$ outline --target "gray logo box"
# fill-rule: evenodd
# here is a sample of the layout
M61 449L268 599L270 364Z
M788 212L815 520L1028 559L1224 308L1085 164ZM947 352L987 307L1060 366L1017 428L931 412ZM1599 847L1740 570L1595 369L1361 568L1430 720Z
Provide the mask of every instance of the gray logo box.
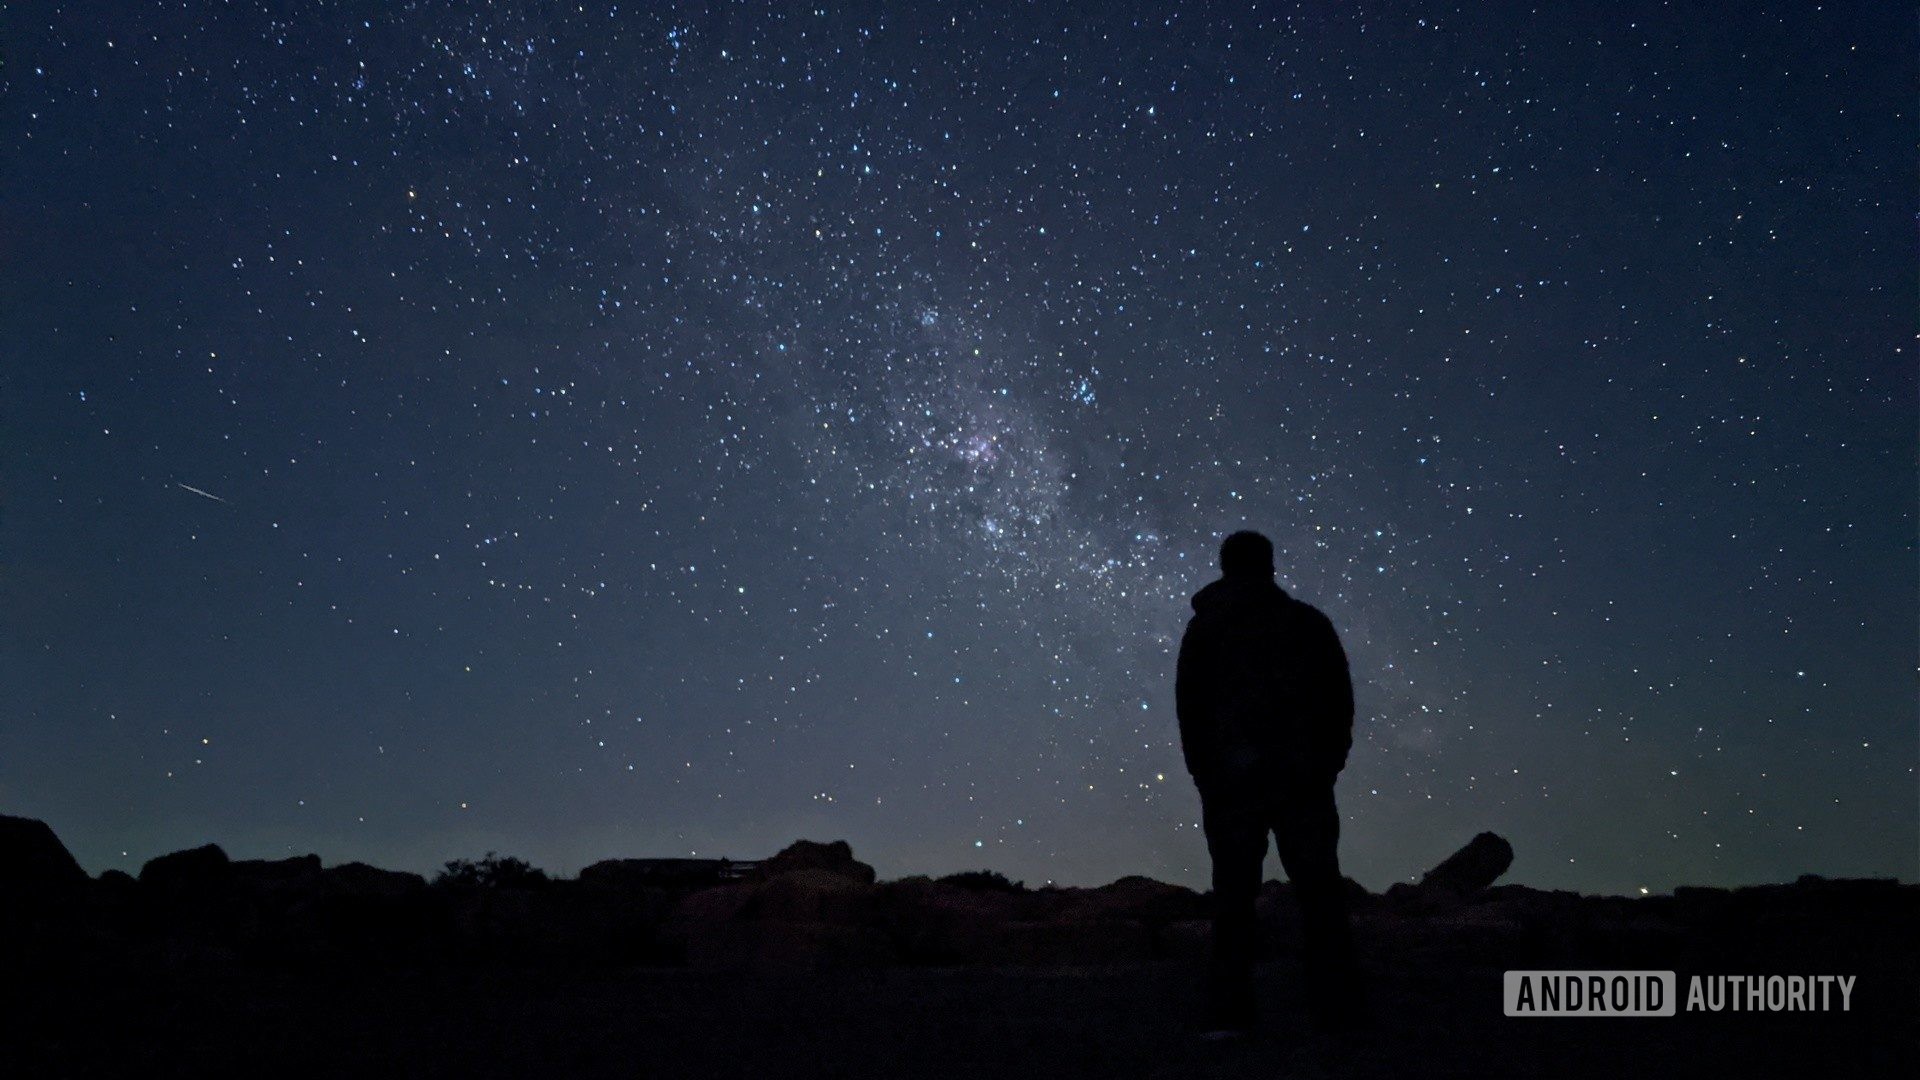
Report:
M1503 1001L1504 1015L1511 1017L1670 1017L1676 1015L1677 979L1673 971L1509 971L1504 972Z

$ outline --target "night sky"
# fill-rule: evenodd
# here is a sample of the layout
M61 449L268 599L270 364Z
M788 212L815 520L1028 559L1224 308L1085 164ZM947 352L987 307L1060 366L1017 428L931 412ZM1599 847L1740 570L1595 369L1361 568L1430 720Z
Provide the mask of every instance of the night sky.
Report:
M1360 717L1341 796L1346 871L1373 889L1417 874L1484 828L1514 841L1513 881L1611 894L1845 874L1916 877L1914 23L1907 6L1363 5L740 5L714 9L600 1L452 4L9 3L0 40L0 811L47 819L91 872L213 840L239 858L305 853L421 871L493 849L563 874L609 855L766 856L796 838L845 839L885 877L991 867L1018 879L1092 885L1132 872L1204 887L1206 856L1172 714L1173 650L1223 534L1249 526L1274 538L1282 585L1329 613L1351 655Z

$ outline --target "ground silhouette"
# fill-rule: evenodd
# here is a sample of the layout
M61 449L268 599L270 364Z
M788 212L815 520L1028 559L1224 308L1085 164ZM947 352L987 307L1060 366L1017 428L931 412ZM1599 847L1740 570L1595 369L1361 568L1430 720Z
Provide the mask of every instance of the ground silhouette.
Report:
M1182 887L1131 876L1097 888L1028 888L991 873L882 880L843 843L797 843L770 858L658 883L645 860L610 860L569 879L524 873L454 876L443 882L357 864L326 866L318 856L234 860L213 844L151 859L137 877L113 870L89 879L42 822L0 817L0 947L6 955L0 1076L848 1076L1493 1076L1910 1075L1919 1060L1910 1026L1920 888L1890 881L1801 879L1793 884L1635 898L1582 896L1493 883L1512 856L1504 841L1484 833L1422 880L1378 896L1345 882L1378 1016L1366 1032L1326 1035L1307 1022L1299 985L1299 919L1287 885L1269 880L1259 894L1261 1011L1256 1037L1227 1050L1198 1042L1195 997L1208 947L1207 898ZM1857 974L1850 1014L1697 1014L1669 1020L1517 1020L1500 1015L1500 973L1510 968Z

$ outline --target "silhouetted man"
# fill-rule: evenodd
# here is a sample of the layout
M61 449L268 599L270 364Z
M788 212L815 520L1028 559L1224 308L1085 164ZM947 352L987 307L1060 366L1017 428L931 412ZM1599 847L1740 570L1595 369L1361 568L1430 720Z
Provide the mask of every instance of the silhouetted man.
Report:
M1218 1032L1248 1031L1256 1018L1253 971L1258 938L1255 906L1269 831L1301 909L1310 998L1325 1020L1349 1020L1358 1006L1349 927L1337 852L1339 825L1333 787L1351 748L1354 704L1346 657L1331 622L1313 606L1294 599L1274 581L1273 545L1261 534L1244 530L1227 537L1220 550L1222 577L1196 593L1177 662L1176 708L1186 764L1201 794L1204 828L1213 866L1213 950L1208 976L1209 1027Z

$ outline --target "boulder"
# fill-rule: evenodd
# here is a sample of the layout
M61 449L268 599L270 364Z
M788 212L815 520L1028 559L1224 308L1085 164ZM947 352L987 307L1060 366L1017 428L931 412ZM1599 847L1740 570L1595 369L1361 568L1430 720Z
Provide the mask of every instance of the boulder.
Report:
M1492 832L1484 832L1477 835L1464 846L1425 874L1417 887L1427 893L1463 897L1489 888L1512 864L1514 852L1509 842Z
M683 896L661 928L661 942L678 950L690 965L703 968L764 967L810 969L891 962L898 956L879 906L880 889L871 883L871 868L852 862L848 845L807 845L804 841L764 864L749 880L696 891Z
M1131 875L1091 890L1086 890L1074 914L1080 917L1130 919L1155 927L1179 920L1207 917L1207 899L1190 889L1137 875Z
M822 843L799 839L774 856L762 862L747 875L748 880L763 880L800 870L822 870L850 878L862 884L874 884L876 877L874 868L854 859L850 845L844 840Z
M1008 891L972 888L916 876L887 883L879 888L874 899L881 921L904 959L912 963L943 965L989 961L998 949L997 935L1001 927L1018 919L1030 899Z
M1425 874L1418 884L1397 883L1386 892L1386 900L1395 908L1416 913L1448 909L1484 893L1511 865L1515 853L1508 841L1491 832L1482 832Z
M137 888L137 881L133 876L122 870L116 869L109 869L103 872L96 880L101 887L117 895L127 894Z
M892 962L896 957L894 945L877 916L875 887L830 871L815 868L792 871L769 879L703 889L683 897L661 928L661 940L696 968L788 968L811 969Z
M180 891L196 891L219 887L228 883L231 863L225 852L217 845L208 844L200 847L178 851L151 859L140 869L139 880L143 887Z
M624 889L697 888L721 884L737 874L736 863L719 859L653 859L630 858L601 860L582 869L577 877L580 882L597 888Z
M875 923L875 886L827 869L811 868L789 872L757 883L740 915L747 918L791 922L815 922L844 925Z
M388 898L403 897L426 888L426 881L421 875L409 872L386 870L355 861L321 870L318 882L319 891L324 895Z
M310 884L322 873L321 861L317 853L277 860L236 860L229 865L229 876L236 883L245 887L267 891L293 889Z
M693 891L680 898L660 926L660 941L669 952L685 957L691 955L693 939L718 932L718 927L737 918L752 896L752 885L737 883Z
M101 927L119 930L129 928L140 915L142 894L136 879L123 870L110 869L103 872L93 883L86 907L88 913Z
M668 922L676 929L730 920L738 916L752 897L753 888L746 884L732 884L695 891L680 899L668 917Z
M420 874L382 869L355 862L326 868L286 884L282 896L287 905L268 923L258 928L252 944L262 954L288 960L315 960L352 956L356 961L412 960L443 956L453 933L444 897L429 888Z
M7 893L19 895L46 895L50 893L68 893L84 886L90 879L47 824L35 819L0 815L0 879Z
M1157 930L1176 921L1204 914L1205 900L1190 890L1138 877L1125 878L1100 888L1045 888L1031 892L973 888L915 876L886 884L875 899L882 921L905 960L925 964L982 964L1008 966L1082 966L1151 960L1159 951Z
M612 887L563 880L540 892L541 921L536 928L541 952L577 965L594 967L667 964L680 958L683 954L668 951L662 944L660 934L664 922L682 896L682 891L654 886Z
M941 876L936 880L939 884L956 886L969 889L1002 892L1015 895L1022 895L1029 892L1024 883L1011 880L998 872L987 870L957 872Z

